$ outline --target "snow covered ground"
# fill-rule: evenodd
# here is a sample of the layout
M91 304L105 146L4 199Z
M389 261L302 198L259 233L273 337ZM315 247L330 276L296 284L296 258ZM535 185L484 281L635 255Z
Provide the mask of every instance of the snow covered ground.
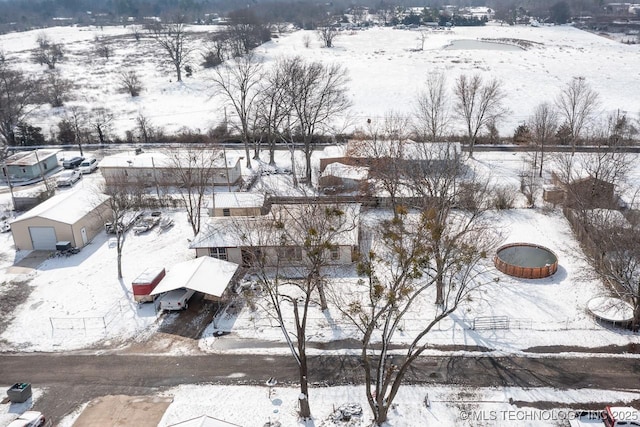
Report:
M506 102L512 113L501 127L502 134L510 134L515 126L527 118L537 103L551 100L570 76L581 75L601 94L603 110L621 109L635 115L640 109L640 64L639 45L631 46L568 27L492 27L456 29L431 33L423 51L417 51L418 39L416 32L379 28L343 34L332 49L322 49L314 34L302 31L281 37L257 49L268 64L287 54L343 64L350 71L353 106L350 127L363 126L367 118L381 118L389 109L410 114L412 97L430 71L443 70L451 81L462 72L501 78L509 95ZM125 243L122 281L117 280L114 242L104 232L78 254L67 258L52 258L27 275L2 274L3 281L29 287L28 299L16 308L13 319L0 337L0 351L66 351L91 347L119 347L154 336L160 322L151 304L140 307L133 301L130 284L147 266L167 266L192 258L187 239L192 237L184 212L166 209L163 214L174 218L176 226L166 231L155 230L145 235L130 235ZM529 347L555 345L591 347L640 343L640 337L623 331L602 328L584 312L589 299L607 292L585 260L566 221L558 210L520 208L493 214L507 242L525 241L542 244L558 254L560 268L553 277L536 281L517 279L493 272L501 280L489 284L468 304L428 336L429 343L485 346L498 354L518 354ZM39 33L44 30L53 41L65 43L69 57L57 67L63 75L78 85L75 99L67 105L107 107L117 114L113 132L121 137L134 127L133 119L141 112L155 125L173 133L182 128L206 130L222 121L222 101L212 96L209 80L210 71L199 68L181 84L172 81L171 68L160 64L160 56L148 54L153 46L148 40L136 45L127 28L55 28L0 36L0 44L9 62L34 75L41 75L44 69L27 59ZM557 425L560 414L509 405L509 398L525 402L548 401L576 409L581 403L606 400L629 401L639 398L635 391L521 389L460 389L453 387L403 387L391 418L395 426L412 426L425 424L513 426L513 417L538 415L538 420L517 422L519 426ZM276 395L269 399L266 388L206 386L183 386L166 392L175 397L160 426L205 414L243 425L262 425L269 420L280 421L283 426L296 425L295 406L298 390L276 387ZM326 420L336 406L358 401L369 416L362 387L312 388L311 403L318 425L332 425ZM231 329L230 338L281 341L281 332L246 308L237 316L217 323L218 329ZM494 181L517 187L524 160L519 153L476 153L477 167L491 172ZM530 49L521 51L479 50L444 50L454 39L515 38L537 42ZM171 353L233 351L285 353L287 348L276 346L246 350L225 348L222 338L215 338L212 324L196 349L170 348ZM312 315L311 340L319 342L352 336L347 326L330 327L318 310ZM117 72L134 68L141 76L146 90L136 100L117 91ZM498 331L473 331L467 327L475 316L507 315L520 327ZM5 269L27 254L14 251L10 233L0 234L0 268ZM95 36L114 37L115 55L109 62L89 55ZM64 109L43 108L33 113L33 123L48 131L65 115ZM282 188L289 179L286 175L271 175L258 188ZM416 316L406 321L400 340L409 339L421 320ZM291 168L287 156L279 152L278 167ZM0 206L9 205L7 192L0 195ZM483 423L462 418L475 416L488 417ZM305 49L303 39L310 34L312 47ZM432 406L426 409L423 401L428 392ZM91 185L93 179L84 179L76 187ZM0 414L0 426L8 422L7 414ZM607 357L583 351L582 357ZM0 297L5 297L8 285L0 286ZM71 426L74 414L61 424Z
M342 64L348 71L351 79L349 90L353 105L347 121L336 123L336 127L352 129L365 127L367 118L376 121L390 111L411 115L415 93L423 86L428 73L439 71L446 73L450 86L458 75L479 73L483 78L499 78L507 95L505 103L511 112L499 126L502 136L510 136L516 126L528 118L537 104L553 100L563 86L574 76L582 76L601 95L603 111L610 112L619 109L635 118L640 110L640 89L636 83L640 75L640 45L626 45L615 40L566 26L509 26L490 25L483 27L461 27L443 31L431 31L422 50L418 50L420 42L416 31L381 28L341 33L332 49L322 48L314 32L300 31L283 35L256 49L268 67L280 58L295 55L308 59ZM224 115L223 98L214 95L211 80L212 70L202 68L200 53L207 32L215 31L220 27L194 26L194 52L191 58L194 74L178 84L171 67L151 39L136 42L130 27L61 27L0 35L0 46L6 53L8 63L36 76L42 76L46 68L31 62L30 55L39 35L44 32L54 42L65 44L66 58L55 67L61 75L74 83L73 99L65 105L90 108L99 107L107 108L115 115L111 133L123 138L126 130L135 130L135 117L142 114L155 126L170 132L188 130L204 132L222 122ZM531 42L526 50L505 51L498 48L454 50L445 50L454 40L481 39L516 39ZM66 114L65 107L55 109L45 106L32 113L31 122L49 133ZM140 97L132 98L119 90L119 72L133 70L140 76L144 89ZM111 43L114 55L108 60L95 56L95 38L103 38ZM305 38L311 38L310 48L305 47Z
M76 256L49 259L27 276L4 273L4 281L25 282L31 293L25 302L15 309L14 319L0 337L3 351L64 351L86 348L125 348L129 343L143 341L153 336L161 324L151 304L139 307L132 299L130 283L146 266L170 266L195 256L188 248L190 233L185 214L179 210L164 210L163 214L174 218L175 226L167 231L154 230L145 235L129 235L125 244L122 282L116 279L115 250L110 237L103 233ZM493 349L495 354L520 354L529 347L556 345L591 347L640 343L640 336L599 326L584 311L590 298L606 294L605 289L583 257L566 221L557 209L524 209L522 201L520 208L493 213L494 220L501 228L505 243L523 241L541 244L553 250L559 257L560 268L554 276L539 280L515 279L492 270L499 281L489 283L454 315L429 334L428 341L435 345L477 345ZM522 426L557 425L558 417L568 416L562 408L579 408L591 401L631 401L639 397L636 391L556 390L481 389L446 387L405 387L399 396L397 409L392 413L393 426L412 426L431 421L446 420L445 425L480 425L477 418L467 421L463 417L485 417L484 426L511 426L515 417L538 417L531 421L519 420ZM164 392L175 397L160 425L165 426L183 419L205 414L242 425L261 425L270 419L280 421L284 426L295 425L296 389L277 387L276 395L270 400L265 387L226 387L201 385L180 387ZM165 349L165 353L188 355L195 352L247 352L269 354L287 354L288 350L281 345L267 345L262 348L226 345L225 339L238 343L245 339L281 342L281 332L258 313L245 308L238 314L210 325L199 343L199 349L176 346ZM332 425L326 420L338 406L352 402L361 403L367 420L368 412L362 389L358 387L313 388L311 398L316 425ZM478 153L474 161L492 170L492 165L500 165L501 181L515 183L523 162L522 154L500 153ZM311 342L321 342L353 336L353 331L340 321L338 312L332 312L336 325L330 325L317 308L309 326ZM468 328L475 316L508 315L515 326L509 330L475 331ZM0 234L0 267L7 268L26 254L13 251L10 233ZM511 405L508 398L525 402L548 401L557 403L555 412ZM407 319L397 342L407 341L422 323L419 315ZM282 185L291 178L286 175L269 175L263 178L265 186ZM567 353L566 357L603 357L607 355L587 352ZM288 154L279 151L278 165L288 168ZM95 185L100 176L94 174L77 186ZM213 336L215 329L229 330L232 334L219 338ZM355 280L355 276L347 269L340 281ZM172 314L163 321L180 321L180 314ZM429 409L424 406L424 396L428 393L432 404ZM72 414L61 425L70 425L77 414ZM452 354L434 349L429 354ZM247 412L248 402L255 411ZM319 352L310 348L309 353Z

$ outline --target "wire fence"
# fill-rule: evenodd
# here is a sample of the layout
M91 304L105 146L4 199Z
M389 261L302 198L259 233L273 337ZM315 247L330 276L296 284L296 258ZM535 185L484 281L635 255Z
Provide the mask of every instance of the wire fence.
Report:
M113 305L106 310L102 316L68 317L49 317L53 337L57 332L77 330L83 332L85 335L97 332L104 333L112 322L123 315L123 301L116 301Z
M509 331L527 330L534 331L570 331L599 330L603 328L595 319L585 319L577 320L569 318L544 321L535 320L528 318L517 318L506 316L485 316L487 317L461 318L445 318L433 327L432 331L474 331L479 334L488 331L504 330ZM353 324L343 319L333 319L322 316L309 316L306 323L316 329L323 335L323 331L338 331L349 335L358 334L358 328ZM412 317L406 317L399 322L398 332L409 335L423 331L431 319ZM254 313L250 318L250 328L258 330L280 327L274 318L258 316Z

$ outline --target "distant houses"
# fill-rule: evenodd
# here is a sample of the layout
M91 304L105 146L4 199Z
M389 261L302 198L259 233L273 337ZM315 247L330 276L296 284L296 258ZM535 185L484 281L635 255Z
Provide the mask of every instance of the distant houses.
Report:
M179 185L183 184L183 178L179 172L180 167L185 168L188 163L183 163L183 167L178 165L179 161L162 152L144 152L139 154L129 153L122 153L104 157L100 163L100 169L107 185L126 185L139 184L145 186L161 185L166 186ZM227 186L236 185L241 179L241 173L240 158L233 156L226 156L221 153L211 153L216 156L214 163L202 165L194 164L189 167L194 175L202 168L211 168L212 170L207 172L213 186Z

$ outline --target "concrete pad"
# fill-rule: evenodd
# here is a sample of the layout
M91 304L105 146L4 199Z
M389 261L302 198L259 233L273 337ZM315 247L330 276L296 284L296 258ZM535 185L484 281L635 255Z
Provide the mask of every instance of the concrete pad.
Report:
M114 396L105 396L92 400L83 411L74 423L72 427L93 427L97 426L106 427L157 427L166 410L174 398L170 397L144 396L132 396L116 395Z
M18 275L23 274L29 274L45 261L49 258L53 251L39 250L32 251L22 259L13 265L7 268L6 271L9 274L14 274Z

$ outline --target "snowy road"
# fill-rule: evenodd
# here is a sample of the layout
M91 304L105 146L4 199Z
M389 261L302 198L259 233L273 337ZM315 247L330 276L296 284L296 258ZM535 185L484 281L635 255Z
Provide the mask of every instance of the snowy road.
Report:
M7 384L22 381L31 382L33 386L44 390L43 396L38 399L35 409L42 411L56 422L84 402L98 396L114 394L149 395L180 384L240 384L261 385L270 377L277 378L280 384L296 383L297 370L291 357L267 355L237 355L171 356L128 355L2 354L0 358L0 376ZM565 389L595 388L629 390L638 388L639 364L635 357L537 357L491 357L481 353L474 357L422 357L411 370L407 381L416 384L451 384L475 387L510 386L527 388L546 387ZM362 383L362 372L355 356L317 356L310 358L310 376L312 383L323 385Z

